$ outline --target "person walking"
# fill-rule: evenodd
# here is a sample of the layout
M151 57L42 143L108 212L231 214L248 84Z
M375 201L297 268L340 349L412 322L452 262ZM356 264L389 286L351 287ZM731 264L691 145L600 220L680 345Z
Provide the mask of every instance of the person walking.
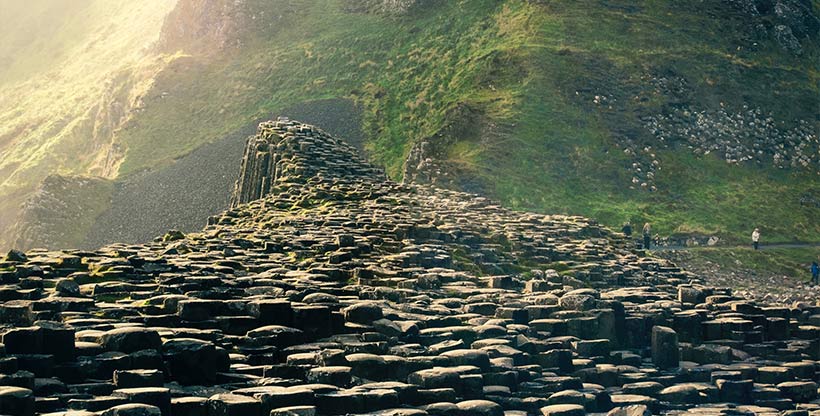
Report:
M642 230L644 249L650 249L651 241L651 226L649 222L645 223Z
M759 248L760 235L759 228L755 228L752 234L752 241L754 250L758 250Z
M622 233L628 238L630 238L633 232L633 230L630 222L628 221L623 225L622 229Z
M817 261L813 261L812 264L810 268L812 276L811 284L816 285L820 284L820 265L818 265Z

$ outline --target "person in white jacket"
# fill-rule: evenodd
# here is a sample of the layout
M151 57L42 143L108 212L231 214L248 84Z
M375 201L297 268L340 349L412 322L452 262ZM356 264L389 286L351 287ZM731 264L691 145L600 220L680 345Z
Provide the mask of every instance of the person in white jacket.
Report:
M759 248L760 235L759 228L755 228L753 232L752 233L752 241L754 250L758 250Z

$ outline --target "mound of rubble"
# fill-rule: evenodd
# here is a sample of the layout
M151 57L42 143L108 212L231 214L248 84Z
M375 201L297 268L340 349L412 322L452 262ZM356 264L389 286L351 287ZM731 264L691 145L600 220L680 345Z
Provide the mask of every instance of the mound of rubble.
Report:
M785 414L798 415L820 410L817 385L820 354L820 306L804 303L787 306L750 302L733 296L731 290L705 287L696 278L667 262L632 252L621 237L585 218L511 212L479 196L387 181L382 172L362 161L351 147L310 126L283 120L261 124L257 135L249 141L232 209L212 218L201 234L170 233L148 245L111 245L95 251L11 252L0 265L0 321L4 326L0 364L0 414L224 416L387 415L504 415Z
M732 113L723 108L718 111L697 111L685 107L674 110L671 114L647 118L646 127L658 141L657 146L662 147L673 145L686 146L698 155L713 153L730 164L737 164L750 161L763 165L771 164L775 167L815 170L820 166L820 143L815 129L810 123L800 120L795 128L787 129L780 125L769 115L764 114L760 109L744 108L742 112Z

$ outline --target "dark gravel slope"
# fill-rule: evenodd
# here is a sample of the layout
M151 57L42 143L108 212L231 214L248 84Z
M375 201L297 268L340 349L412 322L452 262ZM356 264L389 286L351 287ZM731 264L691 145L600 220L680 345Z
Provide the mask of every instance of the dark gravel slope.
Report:
M203 146L169 166L162 169L131 176L116 183L110 208L99 217L83 243L84 248L97 247L114 242L137 243L147 242L171 229L178 229L186 232L199 230L205 225L207 218L228 208L231 191L238 174L246 138L255 133L257 123L252 123L244 128L217 141ZM281 115L320 126L329 133L344 138L352 145L361 150L364 142L360 111L352 101L341 99L330 99L301 103L280 111Z

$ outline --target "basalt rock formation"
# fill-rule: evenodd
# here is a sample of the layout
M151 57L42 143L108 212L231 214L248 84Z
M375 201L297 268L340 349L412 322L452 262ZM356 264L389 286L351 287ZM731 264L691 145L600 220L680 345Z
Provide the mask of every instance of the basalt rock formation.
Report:
M731 290L702 286L696 277L667 262L643 256L618 235L585 218L512 212L480 196L388 181L382 172L358 158L353 148L313 127L285 120L261 124L257 135L250 139L232 209L211 218L202 233L171 232L146 245L113 244L94 251L12 251L0 265L0 321L4 326L0 372L0 414L111 415L512 415L774 414L819 411L820 305L803 303L786 306L755 303L733 296Z

